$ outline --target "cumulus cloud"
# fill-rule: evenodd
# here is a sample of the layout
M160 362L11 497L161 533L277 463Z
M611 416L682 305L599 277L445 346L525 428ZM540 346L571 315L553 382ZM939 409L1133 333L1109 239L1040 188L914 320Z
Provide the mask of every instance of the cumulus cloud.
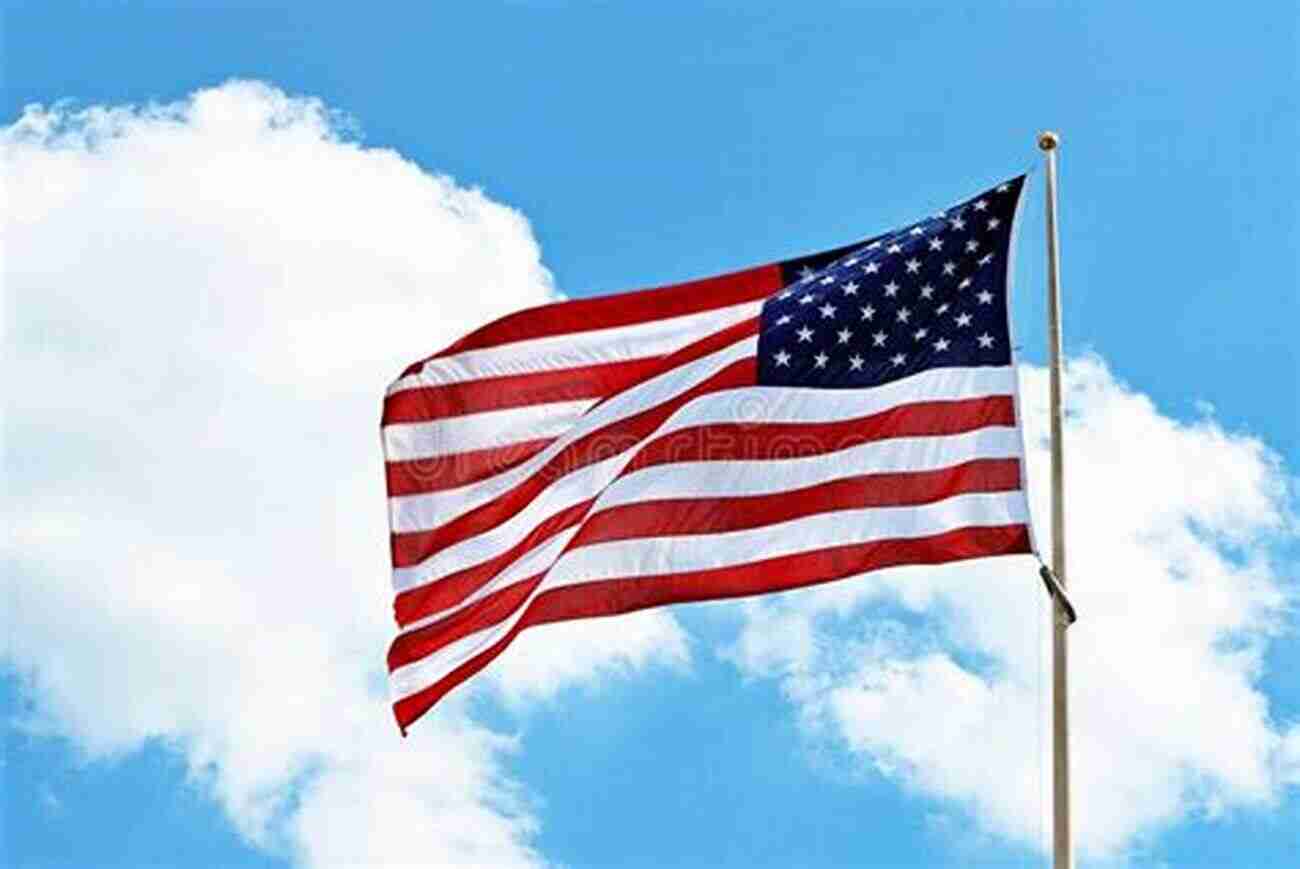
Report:
M383 386L407 364L493 316L556 296L528 223L519 213L384 149L364 147L348 135L348 122L320 103L253 82L232 82L173 104L138 107L29 107L2 135L7 185L5 419L8 535L4 554L9 617L0 652L35 701L29 726L65 738L90 758L119 757L154 739L176 748L249 840L316 866L349 862L503 866L535 863L536 813L507 770L514 739L478 724L455 697L401 742L387 710L381 664L389 630L385 512L377 421ZM688 656L683 635L669 614L635 616L594 644L550 628L552 642L518 642L486 685L513 701L546 695L568 682L662 662L681 667Z
M1279 753L1281 775L1288 783L1300 786L1300 725L1294 725L1288 732L1283 741L1282 747Z
M89 758L119 757L154 739L175 747L249 841L315 866L362 862L503 866L537 864L535 807L508 771L518 740L477 723L456 694L401 743L387 711L380 664L389 632L383 493L377 427L381 389L405 364L491 317L556 295L523 216L383 149L362 147L326 105L237 81L164 107L30 107L1 137L6 168L5 575L9 617L0 652L36 702L27 725L67 739ZM1206 420L1175 422L1091 357L1070 368L1071 580L1084 619L1072 631L1079 840L1091 855L1112 856L1186 816L1270 805L1288 781L1300 785L1300 729L1279 726L1258 686L1266 643L1286 625L1288 581L1267 557L1273 538L1293 532L1283 467L1264 445ZM1043 596L1030 562L1008 559L935 569L907 569L742 604L746 625L730 652L745 673L778 680L811 735L828 738L882 774L968 813L982 830L1019 842L1040 843L1047 792ZM650 666L687 667L688 641L666 610L525 632L478 686L516 705L552 695L564 685ZM1025 369L1031 480L1046 480L1044 373Z
M1259 681L1266 644L1285 627L1292 582L1269 557L1272 546L1295 532L1287 476L1276 455L1253 437L1226 431L1208 417L1187 424L1167 417L1146 397L1117 380L1097 357L1074 358L1068 370L1067 478L1072 592L1083 618L1070 630L1077 836L1084 853L1097 859L1120 856L1181 819L1273 805L1300 769L1297 730L1287 732L1273 720ZM973 817L978 832L1037 847L1049 833L1050 786L1046 601L1030 558L1009 558L930 569L901 569L784 597L751 602L731 657L748 674L778 680L810 734L860 758L865 766ZM1046 373L1030 366L1023 371L1030 476L1039 533L1048 532Z

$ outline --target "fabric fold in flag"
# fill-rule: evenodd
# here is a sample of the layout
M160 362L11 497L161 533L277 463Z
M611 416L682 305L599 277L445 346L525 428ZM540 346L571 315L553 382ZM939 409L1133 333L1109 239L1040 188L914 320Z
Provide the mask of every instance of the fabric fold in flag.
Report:
M653 606L779 591L897 566L1032 552L1008 298L1016 220L1026 179L1022 175L920 221L854 245L686 284L548 305L504 317L409 368L386 392L383 422L397 635L388 657L394 712L403 732L450 690L489 664L523 629L548 622L618 614Z

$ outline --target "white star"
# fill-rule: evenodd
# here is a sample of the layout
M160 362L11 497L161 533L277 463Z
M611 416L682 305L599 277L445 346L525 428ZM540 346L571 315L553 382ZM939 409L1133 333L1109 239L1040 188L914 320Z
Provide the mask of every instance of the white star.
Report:
M993 253L988 253L979 259L978 263L979 267L985 265L993 259Z
M891 281L884 286L885 295L889 297L894 297L897 293L899 287L896 282Z
M920 266L920 261L915 259L911 259L906 262L906 269L908 273L918 273Z
M933 251L937 251L941 249L944 243L941 238L936 237L929 240L929 248Z
M930 299L933 295L934 291L934 286L927 284L921 287L920 292L921 296L926 299Z
M849 362L852 370L855 371L861 370L864 360L861 356L855 354L855 355L849 358Z
M1002 193L1008 192L1009 188L1009 185L1004 183L1000 185L996 188L995 192Z
M982 199L974 203L973 208L977 211L982 211L986 209L988 202Z
M996 217L990 219L987 224L987 228L990 230L996 230L1000 225L1000 220Z
M777 352L775 355L775 363L777 367L788 367L791 355L783 350Z
M965 327L970 325L972 317L967 313L963 313L954 319L958 327Z
M972 239L966 242L965 248L966 252L973 252L978 249L979 245L978 241Z
M977 337L980 347L985 349L993 347L994 339L987 332Z
M971 284L971 278L966 276L959 284L959 289L964 289Z
M864 272L867 274L873 274L879 271L879 267L878 263L874 262L869 262L864 268Z
M896 254L902 252L902 248L899 244L895 243L888 247L887 252L891 254Z
M920 226L916 226L910 229L910 234L914 236L918 236L923 235L923 230Z
M787 324L792 320L791 316L787 314L788 315L783 315L777 319L776 324L779 325L783 325Z
M902 365L906 362L906 357L903 353L899 353L890 358L893 365L897 367Z
M870 320L874 317L875 310L873 306L869 305L861 308L862 320Z
M867 250L874 250L879 248L882 242L879 241L874 241L867 245Z
M941 315L945 313L949 308L949 304L945 303L936 308L936 314Z
M778 294L778 298L782 300L788 298L793 292L787 289Z
M811 267L804 265L799 272L800 278L805 281L811 279L815 273Z
M852 336L852 331L846 328L839 331L837 334L840 344L846 344Z
M823 285L828 285L833 284L835 280L834 277L828 275L819 282Z
M905 307L897 310L897 319L899 322L906 323L910 319L911 311Z
M951 275L955 273L956 268L956 264L952 261L948 261L943 264L943 271L944 275Z
M847 295L856 295L859 285L854 282L850 282L843 285L842 288L843 292Z
M928 330L924 328L920 328L914 332L914 339L919 341L925 338L928 334Z
M950 345L949 339L939 338L933 345L934 349L939 352L946 351Z
M797 330L798 341L802 342L811 342L814 333L809 327L805 326Z
M819 310L823 318L829 318L834 317L836 309L835 306L827 302Z
M813 296L806 294L799 299L800 304L806 305L811 303L813 300Z
M825 353L818 353L814 358L816 368L824 368L829 358Z
M950 224L954 230L960 230L965 228L965 222L962 218L958 217L951 220Z
M872 335L874 346L884 346L888 336L882 330Z
M856 265L859 261L858 257L854 257L846 260L844 263L844 267L850 267Z
M977 294L977 297L980 304L991 304L993 298L993 294L986 290Z

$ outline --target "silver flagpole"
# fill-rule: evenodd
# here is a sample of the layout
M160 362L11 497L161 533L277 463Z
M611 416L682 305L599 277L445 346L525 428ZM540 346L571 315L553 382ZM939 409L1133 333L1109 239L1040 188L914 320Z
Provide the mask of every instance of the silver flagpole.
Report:
M1062 342L1057 211L1057 151L1060 137L1046 130L1038 136L1037 145L1044 153L1046 164L1046 226L1048 261L1048 304L1050 377L1052 520L1052 573L1063 591L1067 583L1065 535L1062 382ZM1074 613L1066 611L1068 602L1063 595L1053 595L1053 869L1074 869L1071 824L1070 753L1068 714L1068 661L1067 630Z

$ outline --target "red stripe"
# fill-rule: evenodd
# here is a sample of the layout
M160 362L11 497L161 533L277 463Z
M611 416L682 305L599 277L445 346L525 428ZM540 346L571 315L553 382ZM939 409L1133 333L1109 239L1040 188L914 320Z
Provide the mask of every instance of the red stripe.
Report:
M449 691L480 670L503 651L520 631L537 624L624 613L667 604L727 598L777 591L816 584L882 568L908 564L935 564L980 557L1030 552L1028 528L1022 524L959 529L930 537L887 540L818 550L717 569L656 576L652 578L631 577L563 587L544 592L535 599L519 622L505 636L434 684L393 704L394 714L403 732Z
M1014 399L1006 394L968 399L919 402L901 405L870 415L822 423L789 422L715 423L678 430L648 442L628 465L624 474L649 467L673 462L728 460L781 460L831 453L869 442L889 438L955 435L990 426L1015 426Z
M398 568L414 566L446 546L488 530L506 519L557 479L577 469L634 447L683 404L703 394L757 383L757 364L753 356L731 364L665 402L586 434L559 451L536 472L513 489L435 529L390 534L393 567ZM716 333L666 358L661 364L667 370L726 347L756 332L759 321L753 318Z
M879 507L916 506L934 503L959 494L1014 491L1020 488L1019 459L979 459L948 468L929 471L880 473L841 478L803 488L762 495L715 498L689 498L654 500L621 505L591 514L567 549L598 543L637 538L708 534L750 529L833 511Z
M778 263L675 285L549 304L511 314L478 329L436 354L408 367L403 376L415 373L430 359L532 339L630 325L707 311L765 298L782 287L782 271Z
M395 617L399 625L406 625L426 616L457 605L492 579L518 558L555 535L581 522L592 504L593 498L559 511L542 522L518 543L499 555L421 586L399 593L394 602Z
M555 438L544 438L496 447L419 459L385 463L388 497L437 492L470 484L503 472L527 460L550 444Z
M490 594L432 624L418 630L399 635L391 644L388 654L388 667L390 672L406 664L422 658L453 642L506 619L522 605L544 577L544 572L514 583Z
M827 453L867 442L899 437L954 435L996 425L1014 425L1014 400L1009 396L991 396L980 398L904 405L868 416L822 424L772 423L709 425L684 430L650 441L619 475L624 476L640 469L669 462L782 459ZM439 582L398 593L394 605L398 625L405 625L444 609L434 602L451 599L450 607L509 565L498 557L486 562L488 573L479 569L483 564L465 571L469 592L456 585L449 590L450 599L434 589ZM624 451L616 445L637 436L635 431L603 435L596 447L577 442L573 446L593 453L596 460ZM394 540L413 541L412 546L436 545L439 534L459 520L437 529L393 535ZM551 529L544 539L529 535L537 543L581 520L570 514L571 522ZM895 476L900 484L912 474L879 475L883 479ZM529 494L508 510L511 514L534 495ZM658 420L636 424L641 429L659 425ZM570 460L584 464L581 452ZM469 535L460 529L452 528L451 533ZM528 550L515 547L510 550L521 554ZM627 505L621 509L629 510L640 505ZM580 537L598 532L581 531Z
M708 534L748 529L832 511L877 507L920 506L962 494L1015 491L1020 487L1019 459L982 459L935 471L858 475L771 495L661 500L623 505L590 515L566 550L598 543L637 538ZM424 657L460 637L505 619L511 612L479 601L469 607L485 615L469 624L458 613L397 637L389 652L390 670ZM424 610L431 613L459 603L523 552L562 529L581 521L590 501L555 516L509 553L463 572L478 583L472 587L458 575L420 589L427 595L440 594L444 604ZM515 584L484 597L514 596ZM456 586L449 590L444 583Z
M686 402L707 393L754 384L757 374L754 356L733 363L669 400L582 436L551 457L541 468L519 485L498 497L434 529L390 534L394 568L413 566L450 545L485 532L506 520L558 479L583 467L619 454L634 447Z
M495 410L539 404L597 398L613 394L642 379L658 365L662 357L645 358L474 380L450 384L401 390L388 396L384 403L383 425L418 422Z

